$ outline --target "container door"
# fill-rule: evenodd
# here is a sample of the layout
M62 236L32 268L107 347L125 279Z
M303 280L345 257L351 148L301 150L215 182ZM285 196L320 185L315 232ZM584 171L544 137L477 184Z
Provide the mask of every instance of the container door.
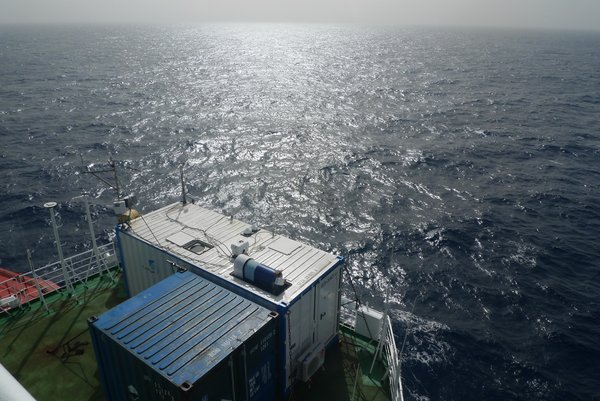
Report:
M317 325L317 344L325 345L333 336L337 331L338 294L339 288L339 278L340 270L336 269L323 280L318 285L317 313L315 317Z

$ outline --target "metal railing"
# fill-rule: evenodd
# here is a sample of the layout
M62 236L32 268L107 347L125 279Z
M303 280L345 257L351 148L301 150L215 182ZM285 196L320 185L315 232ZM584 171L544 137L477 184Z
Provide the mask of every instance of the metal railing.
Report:
M357 313L356 306L357 308L356 301L348 299L344 296L341 297L340 314L340 323L354 329L356 324Z
M35 269L31 266L31 259L28 252L31 270L27 273L16 274L0 283L0 311L6 311L39 299L45 304L45 296L53 292L70 288L68 282L72 286L78 283L87 283L88 279L98 274L103 273L111 274L111 269L118 265L114 244L111 242L64 259L64 270L62 263L58 261Z
M388 376L392 401L403 401L403 390L401 376L401 361L399 357L391 322L389 315L385 314L380 340L380 349L381 347L383 357L387 364L387 370L386 375Z
M374 361L380 356L386 367L386 371L384 377L388 379L389 383L391 401L404 401L401 371L401 361L396 344L391 320L386 310L383 315L380 328L378 333L370 333L372 337L378 340L377 348L374 357ZM340 310L340 322L345 325L354 329L356 328L357 319L360 318L359 307L356 301L351 301L342 296L342 302Z

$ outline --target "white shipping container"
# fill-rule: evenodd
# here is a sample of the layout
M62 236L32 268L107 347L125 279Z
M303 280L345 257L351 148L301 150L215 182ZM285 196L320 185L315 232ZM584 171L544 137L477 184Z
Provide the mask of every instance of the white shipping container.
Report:
M339 315L339 294L343 259L336 256L263 229L257 230L251 225L193 204L175 203L145 215L117 228L117 242L129 294L133 296L175 272L179 267L187 269L269 309L278 312L281 320L280 326L281 364L284 370L281 386L287 393L296 379L306 379L320 363L325 348L336 339ZM279 294L259 288L256 284L233 275L235 258L231 250L245 249L247 244L247 255L262 266L253 270L256 278L259 270L270 274L279 271L287 284Z

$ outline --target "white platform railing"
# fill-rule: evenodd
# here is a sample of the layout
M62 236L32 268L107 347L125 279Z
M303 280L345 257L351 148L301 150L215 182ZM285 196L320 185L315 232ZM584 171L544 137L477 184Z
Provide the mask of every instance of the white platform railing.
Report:
M53 292L67 288L67 281L72 284L81 283L86 283L89 278L101 273L111 274L111 269L118 265L114 245L111 241L103 246L98 246L96 250L92 249L64 259L66 269L62 269L61 262L57 261L41 267L33 269L29 272L16 275L0 282L0 311L5 311L38 299L44 302L44 297Z
M401 376L401 361L398 355L394 334L392 328L391 318L386 314L384 317L384 321L382 329L380 344L382 349L382 355L387 364L387 373L389 380L391 396L392 401L403 401L403 390Z
M372 330L367 334L362 334L378 340L378 344L375 358L381 358L386 366L385 378L389 380L390 393L391 401L404 401L401 370L401 358L399 357L393 330L391 319L387 313L382 314L364 306L359 307L356 301L352 301L342 296L342 304L340 310L340 319L341 323L354 329L357 327L357 319L362 319L366 321L362 326L370 327L367 315L374 316L378 315L381 316L380 327L377 331Z

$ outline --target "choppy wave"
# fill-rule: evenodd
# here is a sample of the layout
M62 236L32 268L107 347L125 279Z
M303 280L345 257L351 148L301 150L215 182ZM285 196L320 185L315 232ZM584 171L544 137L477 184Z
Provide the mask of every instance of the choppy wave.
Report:
M178 166L184 164L189 191L203 204L345 256L351 279L360 295L380 308L387 292L397 331L407 332L403 358L408 400L544 399L588 400L598 396L595 366L600 358L598 235L600 231L600 127L597 89L600 85L600 36L592 34L562 33L355 29L331 26L208 26L179 27L43 28L0 27L0 250L1 264L18 269L25 266L25 248L32 248L37 265L55 257L44 201L58 201L62 240L70 253L90 246L81 197L93 199L93 216L108 239L113 218L108 207L113 191L80 171L81 164L99 166L111 156L117 161L124 190L138 194L142 213L178 198Z

